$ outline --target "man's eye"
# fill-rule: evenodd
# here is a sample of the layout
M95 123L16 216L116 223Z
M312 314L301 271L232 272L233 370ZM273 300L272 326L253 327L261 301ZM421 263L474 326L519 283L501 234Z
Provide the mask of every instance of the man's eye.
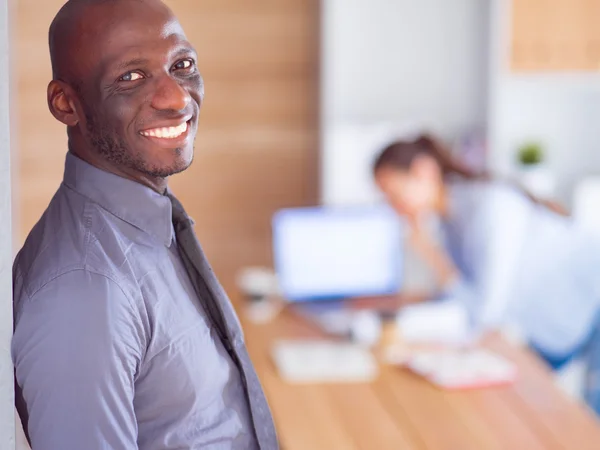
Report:
M195 63L191 60L189 59L185 59L178 62L174 65L174 68L180 70L190 69L193 65Z
M118 81L123 81L127 82L132 81L136 81L142 79L143 77L140 73L136 72L128 72L120 77Z

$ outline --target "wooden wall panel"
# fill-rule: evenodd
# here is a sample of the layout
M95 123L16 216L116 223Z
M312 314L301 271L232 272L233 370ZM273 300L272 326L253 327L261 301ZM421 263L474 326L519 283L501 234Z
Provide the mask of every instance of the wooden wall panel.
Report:
M200 68L205 78L206 96L201 114L195 161L190 170L171 179L171 185L196 220L198 233L216 270L228 278L242 264L270 264L270 218L279 207L315 204L318 194L318 85L319 5L317 0L172 0L167 2L179 17L190 39L198 50ZM45 90L51 74L47 46L47 29L52 18L63 2L59 0L18 0L18 20L16 48L19 95L19 187L20 235L23 239L44 210L61 179L66 148L65 129L51 117L46 105Z
M514 71L600 71L600 27L597 23L600 19L600 0L512 0L512 45L511 66Z

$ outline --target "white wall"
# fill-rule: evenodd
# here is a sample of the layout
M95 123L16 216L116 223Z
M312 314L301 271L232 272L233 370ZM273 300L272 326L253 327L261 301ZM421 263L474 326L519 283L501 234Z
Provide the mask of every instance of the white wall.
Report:
M491 13L492 35L490 48L491 58L489 89L490 97L489 110L490 168L509 174L514 168L516 148L526 140L538 140L545 145L550 166L556 174L558 185L557 196L566 203L570 203L570 194L574 183L585 175L600 174L600 74L586 73L567 73L561 74L543 73L523 74L513 73L509 70L510 18L510 0L494 0Z
M376 124L375 128L367 127L365 133L373 136L372 142L379 143L383 134L381 123L391 123L405 129L408 124L418 124L448 137L453 137L469 128L486 125L487 67L489 0L323 0L322 5L322 75L321 108L323 137L322 152L322 182L323 200L327 203L342 203L373 188L367 183L364 172L369 170L365 162L372 158L373 149L367 155L357 147L340 146L353 140L354 136L339 135L338 128L356 128L369 124ZM361 201L372 198L372 194L363 194Z
M8 7L6 0L1 0L0 5L0 450L14 449L15 441L14 395L13 391L14 383L13 367L10 355L10 342L12 334L12 295L11 291L12 277L12 255L10 163L9 92L9 58Z

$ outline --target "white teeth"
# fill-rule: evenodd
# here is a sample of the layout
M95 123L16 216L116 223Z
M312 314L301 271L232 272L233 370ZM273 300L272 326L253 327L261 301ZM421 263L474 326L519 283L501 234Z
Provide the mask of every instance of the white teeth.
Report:
M169 127L157 128L143 131L139 132L144 136L151 137L156 137L166 139L173 139L178 137L186 132L188 125L187 121L176 127Z

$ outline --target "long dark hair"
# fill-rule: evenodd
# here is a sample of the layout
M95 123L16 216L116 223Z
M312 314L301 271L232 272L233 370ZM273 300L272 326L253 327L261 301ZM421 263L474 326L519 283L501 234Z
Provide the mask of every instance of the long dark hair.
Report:
M397 141L384 148L373 164L373 174L384 168L403 170L409 170L412 163L416 157L424 155L432 158L439 166L444 179L458 178L469 181L494 181L487 171L478 172L470 168L452 156L450 150L440 141L429 135L424 134L412 141ZM543 206L554 212L565 216L569 213L560 205L554 202L537 198L519 184L513 181L506 181L507 183L516 187L529 199L536 204Z

